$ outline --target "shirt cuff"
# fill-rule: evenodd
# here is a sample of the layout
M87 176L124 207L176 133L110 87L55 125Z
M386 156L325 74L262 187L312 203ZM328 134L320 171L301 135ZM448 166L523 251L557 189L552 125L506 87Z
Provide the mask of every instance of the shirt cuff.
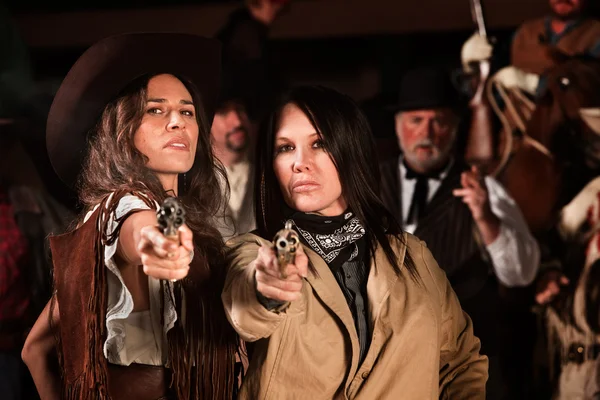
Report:
M290 304L287 302L270 299L262 295L260 292L256 291L256 295L259 302L266 309L270 311L274 311L279 312L283 311Z
M491 243L486 246L487 251L492 259L494 258L496 254L500 254L504 252L508 248L510 244L510 240L507 233L508 231L504 222L501 221L500 226L499 232L497 238Z
M283 311L289 306L289 302L271 299L266 297L259 292L256 288L256 280L254 277L255 287L255 291L258 302L266 309L269 311L272 311L278 313Z

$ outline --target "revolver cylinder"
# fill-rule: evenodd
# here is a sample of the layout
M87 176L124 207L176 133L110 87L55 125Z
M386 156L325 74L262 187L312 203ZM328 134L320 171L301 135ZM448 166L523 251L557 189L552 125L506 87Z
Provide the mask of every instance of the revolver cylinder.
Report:
M163 202L163 203L157 212L157 218L159 227L164 235L169 238L178 240L178 228L185 223L185 210L179 201L173 197L168 197Z
M287 278L286 269L286 265L295 263L295 257L297 249L300 244L298 234L292 229L292 225L290 221L286 221L284 228L277 232L273 240L275 250L279 265L279 270L283 278Z

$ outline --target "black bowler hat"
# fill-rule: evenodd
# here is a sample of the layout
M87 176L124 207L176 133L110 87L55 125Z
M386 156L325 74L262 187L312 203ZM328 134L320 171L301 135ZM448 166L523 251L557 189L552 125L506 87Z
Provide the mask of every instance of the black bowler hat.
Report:
M85 51L72 67L64 79L55 96L48 115L46 131L47 147L48 154L53 167L60 178L72 188L80 171L87 147L88 133L99 118L104 107L118 95L130 82L146 74L150 75L166 73L182 77L195 85L201 95L204 111L208 122L212 120L219 92L221 68L221 46L219 41L191 34L173 33L129 33L112 36L101 40Z
M463 100L451 79L450 75L445 69L434 67L424 67L406 72L401 81L397 104L394 107L395 112L446 107L454 109L459 109L463 107Z

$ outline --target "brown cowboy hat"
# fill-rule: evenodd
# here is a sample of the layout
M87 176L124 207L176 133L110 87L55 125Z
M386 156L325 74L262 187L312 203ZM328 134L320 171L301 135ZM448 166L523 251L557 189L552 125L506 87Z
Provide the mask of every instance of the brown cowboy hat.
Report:
M53 167L60 178L68 185L73 187L79 173L86 150L88 133L100 116L104 107L111 101L133 80L145 74L168 73L182 77L193 83L201 93L205 113L209 122L212 120L219 91L221 50L220 41L191 34L175 33L128 33L109 37L99 41L86 50L76 62L65 77L55 96L48 115L46 132L47 150Z

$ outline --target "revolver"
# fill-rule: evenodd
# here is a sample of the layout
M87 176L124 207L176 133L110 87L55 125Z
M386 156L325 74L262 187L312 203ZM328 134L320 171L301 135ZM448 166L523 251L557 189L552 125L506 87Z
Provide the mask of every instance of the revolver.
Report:
M165 237L175 241L179 246L180 242L178 232L178 228L185 223L185 210L179 201L173 197L168 197L163 202L157 212L157 219L159 227ZM175 282L177 280L172 278L171 282Z
M287 275L285 271L287 265L295 263L295 256L297 249L300 244L298 234L293 230L291 221L286 221L284 228L277 232L273 240L274 247L279 265L279 270L283 278L286 279Z
M165 237L179 242L178 228L185 223L185 210L179 201L173 197L168 197L163 202L157 212L157 218L159 227Z

